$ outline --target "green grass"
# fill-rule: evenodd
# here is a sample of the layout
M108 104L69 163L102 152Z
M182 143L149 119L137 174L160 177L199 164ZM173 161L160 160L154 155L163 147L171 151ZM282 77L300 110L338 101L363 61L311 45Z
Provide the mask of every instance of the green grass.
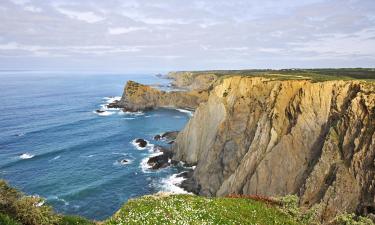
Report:
M15 220L11 218L7 215L3 214L0 213L0 225L21 225L21 223L20 223Z
M195 71L191 72L194 76L202 74L214 74L221 79L226 77L235 76L244 76L263 77L267 77L278 80L287 80L304 79L308 79L314 82L319 82L333 80L356 80L354 79L365 80L375 82L375 68L344 68L330 69L326 69L291 69L271 70L267 69L263 70L258 69L250 70L224 70L202 71Z
M248 199L232 198L211 198L189 195L172 195L168 196L146 196L136 199L130 200L110 219L104 223L108 225L131 224L260 224L268 225L277 224L299 224L294 219L287 215L277 208L258 201Z
M79 216L63 215L61 218L61 219L58 224L59 225L94 225L95 223L85 218Z

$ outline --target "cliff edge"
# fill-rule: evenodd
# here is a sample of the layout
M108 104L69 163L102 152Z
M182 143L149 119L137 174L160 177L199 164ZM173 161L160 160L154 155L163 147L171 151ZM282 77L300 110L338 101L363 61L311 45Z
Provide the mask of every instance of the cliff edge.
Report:
M375 134L375 92L374 83L361 81L329 81L314 83L308 80L272 80L267 78L234 76L225 79L212 90L206 104L201 104L196 110L194 116L179 134L173 147L174 159L196 165L193 176L184 182L184 187L198 194L208 196L224 196L228 194L255 194L273 196L296 194L300 196L300 205L307 207L317 206L322 221L332 218L342 212L355 212L363 214L375 213Z

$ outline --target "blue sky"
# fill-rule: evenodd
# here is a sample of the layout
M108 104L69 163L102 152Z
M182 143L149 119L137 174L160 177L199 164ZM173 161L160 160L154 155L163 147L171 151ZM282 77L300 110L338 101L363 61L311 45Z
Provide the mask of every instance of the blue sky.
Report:
M137 0L49 0L0 0L0 69L71 70L84 70L138 72L163 72L173 70L229 69L258 68L325 67L375 67L375 0L264 0L260 1L240 0Z

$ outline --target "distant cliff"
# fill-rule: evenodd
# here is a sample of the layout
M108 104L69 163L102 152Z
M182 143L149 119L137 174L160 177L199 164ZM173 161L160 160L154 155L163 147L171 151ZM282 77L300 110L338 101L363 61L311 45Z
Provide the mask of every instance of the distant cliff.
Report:
M173 91L169 92L163 91L153 88L149 86L140 84L133 81L128 81L125 87L123 95L121 99L117 104L117 106L123 108L127 111L132 111L147 110L159 107L171 107L180 108L195 109L202 102L207 101L208 97L208 90L193 90L185 92L179 91Z
M235 193L273 196L296 194L300 196L300 205L304 207L316 207L323 222L342 212L356 212L362 214L375 213L375 83L356 80L313 82L297 75L296 79L274 78L235 76L219 77L215 75L205 78L196 73L183 72L180 78L175 73L171 75L175 86L187 88L187 92L164 92L129 81L120 104L127 110L138 110L163 106L196 108L195 114L179 134L173 147L173 159L197 165L193 175L182 184L185 188L198 194L208 196L222 196Z

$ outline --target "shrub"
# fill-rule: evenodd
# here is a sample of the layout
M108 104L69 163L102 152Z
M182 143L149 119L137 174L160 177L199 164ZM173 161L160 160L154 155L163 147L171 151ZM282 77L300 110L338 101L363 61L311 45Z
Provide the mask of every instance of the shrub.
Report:
M60 222L57 224L62 225L93 225L96 224L82 217L77 216L65 215L63 217L62 215Z
M3 225L22 225L8 216L4 214L1 214L0 212L0 224Z
M59 215L55 214L51 207L46 205L43 205L44 201L42 198L35 196L26 196L14 188L10 187L4 180L0 180L0 213L5 214L15 219L21 223L25 225L50 225L57 224L59 220Z
M371 219L364 217L358 216L357 218L355 214L349 214L345 213L336 217L332 223L330 224L341 225L374 225L373 221Z
M316 207L313 207L307 210L302 210L299 206L299 200L298 196L294 195L286 195L286 196L278 198L278 199L281 203L281 209L285 214L289 215L294 218L299 222L303 224L320 224L318 221L317 215L318 215Z

